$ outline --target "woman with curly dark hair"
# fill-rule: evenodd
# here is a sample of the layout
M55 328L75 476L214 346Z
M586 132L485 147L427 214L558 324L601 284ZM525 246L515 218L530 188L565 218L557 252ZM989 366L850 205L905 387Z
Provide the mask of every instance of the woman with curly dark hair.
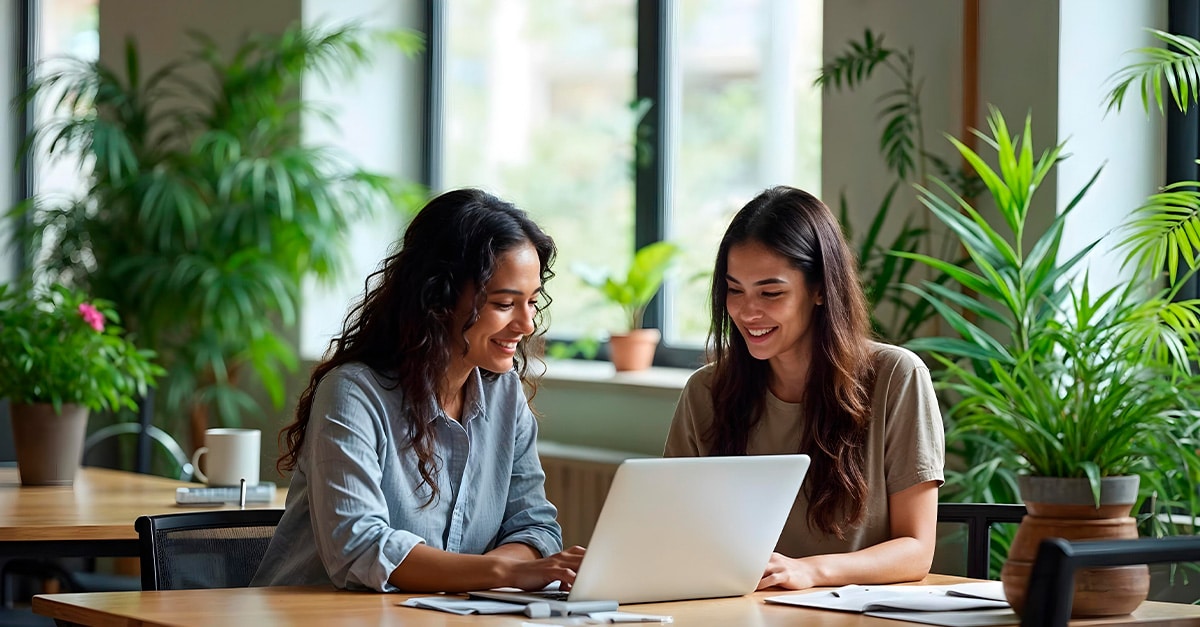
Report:
M919 357L905 349L871 341L867 309L853 259L836 219L821 201L802 190L780 186L762 192L735 215L720 244L713 275L710 342L714 361L692 375L681 396L665 447L666 456L733 455L806 453L813 458L807 478L759 586L797 588L919 580L928 573L934 552L938 487L944 480L944 432L929 372Z
M584 552L578 546L564 551L555 508L544 496L544 477L536 450L537 425L524 390L529 338L538 336L540 316L549 300L543 291L555 254L554 242L522 210L480 190L464 189L445 193L431 200L410 223L398 248L367 281L366 295L349 311L343 328L300 397L294 422L281 432L280 471L294 471L283 516L253 583L257 585L333 584L338 587L384 591L461 591L506 586L535 589L559 579L568 588Z

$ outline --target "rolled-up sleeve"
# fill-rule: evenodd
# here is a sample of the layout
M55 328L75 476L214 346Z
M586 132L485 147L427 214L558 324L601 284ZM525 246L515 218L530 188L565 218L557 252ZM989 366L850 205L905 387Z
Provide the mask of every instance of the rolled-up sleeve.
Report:
M512 475L497 544L522 543L531 546L544 557L561 551L563 547L561 528L556 521L557 510L546 498L544 486L545 477L536 448L537 430L536 420L526 405L515 422Z
M422 539L416 534L393 527L389 522L392 516L381 487L383 448L391 445L384 430L384 409L374 390L365 388L356 381L337 376L323 381L315 396L305 445L313 477L320 478L310 483L311 514L318 554L332 582L340 588L366 588L382 591L396 590L388 581L390 574Z

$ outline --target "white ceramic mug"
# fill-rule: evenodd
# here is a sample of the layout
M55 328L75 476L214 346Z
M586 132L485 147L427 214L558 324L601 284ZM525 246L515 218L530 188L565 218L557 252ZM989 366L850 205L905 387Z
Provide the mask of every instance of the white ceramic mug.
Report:
M255 429L216 428L206 430L205 445L196 450L192 458L196 477L210 486L238 486L244 477L248 486L258 485L259 481L260 449L260 431ZM205 466L207 473L201 471L199 461L206 452L207 458Z

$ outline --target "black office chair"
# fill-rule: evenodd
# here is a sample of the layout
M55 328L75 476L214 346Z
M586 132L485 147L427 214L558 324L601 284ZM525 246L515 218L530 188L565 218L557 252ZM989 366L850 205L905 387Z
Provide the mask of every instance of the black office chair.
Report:
M284 510L280 509L252 509L248 510L224 510L141 516L134 523L139 536L142 585L142 590L164 590L241 587L248 586L264 555Z
M1073 602L1075 573L1079 568L1105 567L1192 561L1200 561L1200 536L1173 536L1173 537L1071 542L1060 538L1048 538L1041 542L1030 576L1029 588L1021 623L1022 627L1065 627L1068 623Z
M965 576L977 579L988 579L990 570L991 536L993 525L999 523L1020 523L1026 512L1024 504L966 503L938 503L938 523L951 523L964 524L966 528L966 569Z

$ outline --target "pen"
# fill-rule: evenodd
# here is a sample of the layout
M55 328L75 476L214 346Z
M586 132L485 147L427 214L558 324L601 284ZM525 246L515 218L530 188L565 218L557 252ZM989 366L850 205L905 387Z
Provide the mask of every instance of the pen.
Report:
M845 597L857 594L870 592L873 588L854 584L850 584L830 591L830 594L837 597Z
M660 624L673 623L673 617L665 615L652 615L629 613L618 611L610 611L608 612L595 612L587 614L588 618L613 623L658 623Z

